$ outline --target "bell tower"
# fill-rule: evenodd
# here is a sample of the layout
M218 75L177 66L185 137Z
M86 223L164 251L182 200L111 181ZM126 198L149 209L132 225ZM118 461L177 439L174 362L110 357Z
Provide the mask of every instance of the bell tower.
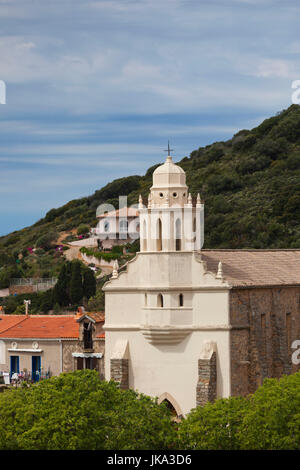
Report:
M193 251L202 249L204 239L204 206L198 193L196 204L193 206L192 196L188 192L188 188L186 184L186 176L184 170L173 162L170 152L168 147L168 155L164 164L160 165L153 173L153 182L148 199L148 204L146 208L140 195L139 202L140 224L140 252Z

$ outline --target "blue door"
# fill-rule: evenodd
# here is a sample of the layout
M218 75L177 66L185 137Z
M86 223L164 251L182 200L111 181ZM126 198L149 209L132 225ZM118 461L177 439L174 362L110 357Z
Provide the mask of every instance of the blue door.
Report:
M32 378L34 382L35 382L39 381L41 372L41 356L32 356Z
M10 377L15 373L19 373L19 356L11 356L10 359Z

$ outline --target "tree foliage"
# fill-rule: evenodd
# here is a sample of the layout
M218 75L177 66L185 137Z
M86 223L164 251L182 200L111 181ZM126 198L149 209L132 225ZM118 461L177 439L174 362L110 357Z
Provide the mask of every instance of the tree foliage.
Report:
M189 449L243 450L247 449L264 450L300 450L300 372L277 379L266 379L253 395L246 397L233 397L226 399L221 399L212 404L208 404L203 407L199 407L193 410L182 423L179 429L180 448Z
M88 450L112 450L167 449L175 442L175 430L171 422L169 412L164 405L158 405L153 398L143 395L139 395L133 390L124 391L119 389L116 383L100 381L96 371L83 370L70 373L64 373L57 377L50 378L30 387L10 390L6 391L0 395L0 449L5 450Z
M88 268L84 270L83 277L83 289L84 297L88 298L89 299L96 294L96 279L93 271L89 268Z

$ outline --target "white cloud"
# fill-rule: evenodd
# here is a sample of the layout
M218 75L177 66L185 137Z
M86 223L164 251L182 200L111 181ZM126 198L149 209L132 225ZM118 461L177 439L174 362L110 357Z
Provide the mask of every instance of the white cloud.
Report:
M254 76L266 78L271 77L278 77L283 78L292 77L291 66L287 61L270 59L266 59L258 67L256 71L252 72Z

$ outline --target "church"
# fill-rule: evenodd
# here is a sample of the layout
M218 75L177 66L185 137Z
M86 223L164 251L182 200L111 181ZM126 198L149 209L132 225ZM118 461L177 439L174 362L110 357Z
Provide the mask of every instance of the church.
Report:
M204 206L199 195L194 199L188 191L185 172L168 157L154 172L153 181L146 207L140 196L139 203L140 231L140 251L128 264L125 271L119 272L115 269L111 278L105 285L105 378L118 381L122 389L131 388L166 402L178 417L186 415L191 409L219 398L253 393L266 377L278 377L298 371L300 366L293 358L300 339L300 250L257 250L203 249L204 235Z

